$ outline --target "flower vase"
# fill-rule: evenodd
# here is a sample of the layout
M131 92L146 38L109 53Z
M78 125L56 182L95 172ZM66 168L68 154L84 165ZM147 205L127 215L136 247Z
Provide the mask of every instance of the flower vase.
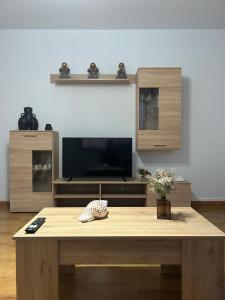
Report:
M171 220L171 202L168 200L167 200L165 196L164 196L159 199L157 199L157 219L160 219Z

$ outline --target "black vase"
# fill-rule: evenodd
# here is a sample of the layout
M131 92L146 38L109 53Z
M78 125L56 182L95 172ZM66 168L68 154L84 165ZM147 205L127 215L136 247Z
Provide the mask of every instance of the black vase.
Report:
M22 130L38 130L38 120L36 119L36 115L32 113L32 108L30 107L24 107L24 112L21 116L18 122L19 129Z
M45 129L47 131L51 131L52 129L52 128L51 124L46 124Z
M29 131L31 129L32 125L32 118L33 116L32 112L32 108L30 107L24 107L24 114L25 114L28 127Z
M28 126L26 117L24 113L21 113L21 117L19 118L18 123L19 130L28 130Z
M34 114L32 114L31 122L30 127L29 129L32 130L38 130L38 120L36 119L36 115Z

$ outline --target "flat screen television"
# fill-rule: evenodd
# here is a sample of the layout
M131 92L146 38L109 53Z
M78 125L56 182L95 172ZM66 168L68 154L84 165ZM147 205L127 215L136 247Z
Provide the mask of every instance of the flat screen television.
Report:
M75 138L65 137L62 141L62 176L67 178L86 177L132 177L132 138Z

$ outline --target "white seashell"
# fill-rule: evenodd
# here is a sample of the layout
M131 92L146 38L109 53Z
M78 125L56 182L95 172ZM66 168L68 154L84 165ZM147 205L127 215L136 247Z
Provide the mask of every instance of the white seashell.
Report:
M108 203L108 201L106 200L93 200L86 206L83 212L79 217L78 220L81 222L89 222L95 219L100 219L105 217L108 213L107 207Z

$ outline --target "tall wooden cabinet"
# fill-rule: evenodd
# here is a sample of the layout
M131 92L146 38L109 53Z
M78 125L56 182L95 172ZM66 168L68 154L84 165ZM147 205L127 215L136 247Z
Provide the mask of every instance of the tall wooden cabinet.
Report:
M181 68L139 68L137 72L136 87L136 111L137 121L136 128L137 126L136 135L136 146L137 150L152 150L179 149L181 146Z
M53 131L11 131L10 135L10 210L13 212L38 212L44 207L49 206L53 206L52 183L53 180L58 177L58 133Z

